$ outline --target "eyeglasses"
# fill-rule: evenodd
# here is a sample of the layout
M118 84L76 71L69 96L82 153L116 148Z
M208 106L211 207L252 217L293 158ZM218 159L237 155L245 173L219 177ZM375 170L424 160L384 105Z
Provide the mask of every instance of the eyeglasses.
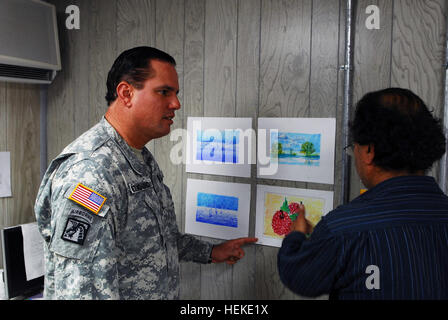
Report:
M346 146L345 145L344 150L348 156L349 155L350 157L354 157L354 144L350 144Z

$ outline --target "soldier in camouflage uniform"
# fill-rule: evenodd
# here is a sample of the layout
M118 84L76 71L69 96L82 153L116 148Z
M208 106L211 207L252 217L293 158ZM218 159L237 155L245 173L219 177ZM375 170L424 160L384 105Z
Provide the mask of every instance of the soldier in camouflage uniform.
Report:
M217 246L178 232L173 203L169 189L163 182L163 175L152 155L144 146L150 140L168 134L174 113L181 106L177 98L178 84L174 58L161 51L146 46L125 51L118 57L109 73L107 84L109 109L100 122L66 147L58 157L52 161L41 184L35 204L35 213L40 231L45 241L45 256L46 266L44 298L50 299L179 299L179 261L192 261L200 263L221 262L234 263L244 255L241 245L257 241L253 237L227 241Z

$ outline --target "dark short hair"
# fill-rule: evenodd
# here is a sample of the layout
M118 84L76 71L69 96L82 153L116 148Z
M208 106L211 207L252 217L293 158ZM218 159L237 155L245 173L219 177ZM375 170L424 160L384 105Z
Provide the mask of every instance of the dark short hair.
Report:
M354 119L350 124L350 132L352 141L362 145L373 144L375 155L373 161L375 165L387 170L406 170L411 173L429 170L433 163L441 158L445 152L446 141L440 120L432 115L421 98L409 90L398 88L389 88L384 90L368 93L357 103Z
M154 60L164 61L176 66L175 59L170 55L156 48L144 46L140 46L124 51L117 57L108 73L106 87L107 85L107 92L105 98L109 106L117 98L116 89L117 85L124 80L138 89L142 88L145 81L154 75L151 65L151 61Z

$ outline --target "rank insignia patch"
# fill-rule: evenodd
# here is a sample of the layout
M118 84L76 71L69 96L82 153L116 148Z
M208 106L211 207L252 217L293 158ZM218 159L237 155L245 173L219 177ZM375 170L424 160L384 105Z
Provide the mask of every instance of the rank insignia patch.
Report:
M106 198L93 190L79 183L68 198L72 200L93 212L96 214L100 211L106 200Z
M71 242L81 245L83 245L85 238L86 240L88 230L89 230L90 225L87 223L76 219L70 218L68 218L67 223L62 235L62 239Z

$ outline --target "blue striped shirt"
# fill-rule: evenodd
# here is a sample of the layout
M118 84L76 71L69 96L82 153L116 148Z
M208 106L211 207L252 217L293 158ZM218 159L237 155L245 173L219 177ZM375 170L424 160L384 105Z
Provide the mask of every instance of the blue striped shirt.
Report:
M310 238L299 232L293 232L285 237L278 255L278 269L282 282L295 293L305 296L317 296L330 293L330 299L448 299L448 198L441 190L431 176L407 176L394 178L384 181L346 205L341 206L324 216L316 226ZM380 286L372 288L373 282ZM369 266L377 267L375 272Z

